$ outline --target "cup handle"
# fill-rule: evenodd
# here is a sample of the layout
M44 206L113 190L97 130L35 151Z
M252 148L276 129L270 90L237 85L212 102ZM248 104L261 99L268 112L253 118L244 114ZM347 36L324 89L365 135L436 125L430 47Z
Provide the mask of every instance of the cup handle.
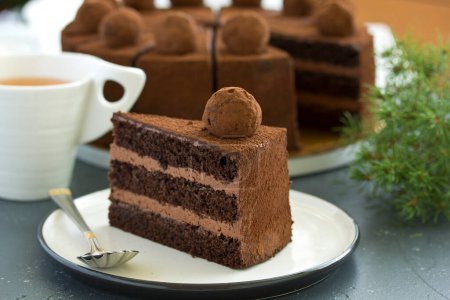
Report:
M84 120L80 135L79 141L81 144L89 142L98 138L112 128L111 119L113 113L119 111L129 111L137 100L144 86L146 79L146 75L141 69L117 65L98 59L95 69L94 67L92 82L88 95L89 99L85 112ZM115 102L108 102L103 95L103 89L104 85L107 80L115 81L123 86L124 93L121 99Z

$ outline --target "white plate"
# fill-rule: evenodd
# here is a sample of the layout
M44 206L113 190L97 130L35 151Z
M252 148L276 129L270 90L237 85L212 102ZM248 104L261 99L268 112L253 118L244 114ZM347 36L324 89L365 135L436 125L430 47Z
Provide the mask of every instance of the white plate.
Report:
M256 266L243 270L235 270L198 258L194 258L187 254L109 226L107 217L109 201L109 189L82 197L75 201L81 213L97 235L103 246L109 250L133 249L141 251L139 255L121 268L101 270L92 269L78 261L75 256L86 253L87 247L82 235L75 226L61 210L55 210L42 223L38 233L39 239L43 247L51 256L86 280L96 279L98 284L111 289L115 287L123 292L135 292L141 295L147 293L153 295L160 292L162 296L177 296L194 293L198 296L233 296L234 292L244 297L248 291L252 297L256 295L263 296L283 294L306 287L324 278L352 253L359 239L359 230L354 220L343 211L332 204L316 197L295 191L289 192L293 219L293 233L292 242L273 258Z

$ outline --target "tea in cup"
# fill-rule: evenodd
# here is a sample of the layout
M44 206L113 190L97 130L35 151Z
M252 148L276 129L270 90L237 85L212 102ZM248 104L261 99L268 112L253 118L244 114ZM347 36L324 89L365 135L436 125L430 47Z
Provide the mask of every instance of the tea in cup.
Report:
M90 55L62 53L57 55L14 55L0 56L0 198L12 200L34 200L47 198L47 189L57 187L67 187L70 182L78 145L94 140L109 131L111 126L110 118L115 111L129 111L139 96L145 83L145 74L142 70L113 64ZM108 102L103 96L103 87L106 81L115 81L124 87L124 94L121 99L115 102Z

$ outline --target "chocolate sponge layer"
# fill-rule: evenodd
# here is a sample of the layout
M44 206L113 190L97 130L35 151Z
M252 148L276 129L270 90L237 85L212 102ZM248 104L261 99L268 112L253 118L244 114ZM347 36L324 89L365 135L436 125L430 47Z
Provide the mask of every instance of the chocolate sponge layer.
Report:
M344 125L342 121L344 112L349 112L343 109L329 109L329 110L319 107L313 107L315 106L304 108L303 106L299 105L298 111L299 115L299 122L302 127L331 130L330 129L334 128L338 128ZM356 116L356 112L350 112L352 115Z
M145 168L114 160L111 163L111 167L109 176L111 185L115 187L130 191L134 193L152 198L162 203L166 203L177 206L181 206L198 214L209 217L215 220L227 222L231 223L237 220L239 216L238 211L237 197L226 193L222 190L216 190L209 186L203 185L183 178L173 177L162 172L150 172Z
M142 156L147 156L159 161L162 167L166 169L168 165L175 167L190 168L208 174L219 180L230 182L234 180L238 175L238 163L234 157L235 153L224 153L213 147L195 147L193 141L179 139L168 134L157 130L148 130L150 125L141 124L137 124L130 120L122 120L118 115L114 115L112 121L114 125L115 144L135 152Z
M270 41L271 45L281 48L290 54L295 58L299 58L319 62L327 62L332 64L350 67L358 66L360 61L360 55L359 50L349 45L340 45L336 43L332 43L322 42L322 43L291 39L291 37L284 37L284 36L272 33Z
M176 249L229 267L238 269L247 267L240 254L240 241L236 239L212 233L197 226L179 222L148 211L144 211L131 205L119 202L112 202L109 209L109 216L110 224L115 227Z
M318 72L314 72L302 70L296 70L296 87L300 92L304 91L335 96L338 97L347 97L354 98L356 102L360 96L360 83L358 78L356 77L340 75L335 75Z

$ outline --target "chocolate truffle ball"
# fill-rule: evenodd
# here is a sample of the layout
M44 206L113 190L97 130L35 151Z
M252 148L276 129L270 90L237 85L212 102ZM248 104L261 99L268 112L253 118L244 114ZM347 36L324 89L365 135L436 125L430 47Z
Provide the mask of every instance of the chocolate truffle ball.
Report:
M133 9L125 7L123 7L113 11L103 19L100 25L100 36L107 46L111 48L118 48L133 45L138 42L142 28L142 19L138 12Z
M255 98L244 89L237 87L227 87L219 90L209 99L206 105L202 120L206 128L210 134L219 138L229 138L248 137L253 136L261 124L262 120L262 114L261 109Z
M189 15L181 12L170 12L163 19L161 23L157 25L157 29L155 32L155 49L160 53L177 55L191 53L196 51L196 27L195 23Z
M260 7L261 5L261 0L233 0L232 2L233 6L242 7Z
M99 25L104 16L111 12L114 8L114 7L109 1L99 0L85 0L77 12L74 22L79 32L88 33L94 33L98 31Z
M155 8L153 0L123 0L124 5L130 7L131 7L139 11L153 10Z
M228 19L223 26L222 35L222 39L228 51L234 54L246 55L262 53L266 50L270 35L267 23L262 17L255 13L251 13L240 13L233 16Z
M287 15L300 16L306 16L311 14L314 8L314 0L284 0L283 3L283 13ZM316 0L316 2L318 1L320 0Z
M354 34L354 26L353 5L349 1L339 0L331 0L319 8L316 17L316 25L319 31L322 35L329 36L348 36Z
M202 6L203 4L203 0L171 0L172 6L176 7L183 6Z

